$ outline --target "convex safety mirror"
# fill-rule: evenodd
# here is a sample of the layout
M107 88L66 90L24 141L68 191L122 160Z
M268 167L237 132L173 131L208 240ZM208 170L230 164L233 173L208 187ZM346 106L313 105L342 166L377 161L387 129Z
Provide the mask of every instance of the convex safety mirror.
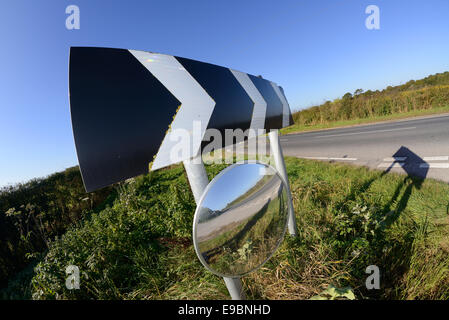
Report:
M196 252L203 265L212 272L220 276L229 277L239 277L260 267L272 256L282 240L286 229L288 214L288 196L285 184L275 169L270 166L256 162L250 163L239 163L229 166L213 179L204 192L198 205L195 213L193 229L193 239Z

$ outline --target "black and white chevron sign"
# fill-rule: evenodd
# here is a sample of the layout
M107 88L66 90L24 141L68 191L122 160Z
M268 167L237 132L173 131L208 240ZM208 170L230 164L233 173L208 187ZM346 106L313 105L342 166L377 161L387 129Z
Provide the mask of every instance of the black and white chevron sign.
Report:
M72 124L78 158L85 188L89 192L111 184L173 164L169 152L177 142L171 135L176 128L194 132L194 122L202 124L198 135L192 135L192 149L180 161L195 157L202 147L204 135L207 129L216 129L223 133L225 129L278 129L292 124L291 111L282 89L274 83L258 77L216 65L168 55L132 50L90 47L72 47L70 51L69 80L69 89Z

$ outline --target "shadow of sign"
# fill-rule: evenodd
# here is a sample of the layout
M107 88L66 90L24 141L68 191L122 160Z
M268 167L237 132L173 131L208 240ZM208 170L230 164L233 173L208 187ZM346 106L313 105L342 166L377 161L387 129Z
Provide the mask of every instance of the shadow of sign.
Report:
M429 166L421 157L405 146L401 146L392 156L392 163L386 170L381 173L378 172L360 183L342 200L336 206L338 210L341 214L348 215L354 202L369 206L380 223L380 227L373 238L368 240L370 248L376 257L381 257L387 252L403 263L400 267L396 261L385 258L379 266L387 270L396 270L395 272L383 272L382 283L401 284L398 274L403 275L407 272L412 265L410 261L412 254L415 233L409 232L402 242L392 242L390 237L387 238L386 231L404 214L409 214L413 212L406 210L413 193L422 188L425 180L429 172ZM377 207L375 203L367 203L364 196L379 189L385 182L385 189L390 190L382 195L386 197L386 201ZM384 291L380 290L370 290L362 286L360 289L366 296L373 298L380 298ZM394 169L398 168L407 174L406 175L395 177L389 177L388 173ZM349 241L355 241L355 237L351 235ZM373 184L377 185L372 189Z
M408 148L402 145L401 148L393 155L394 161L390 167L386 169L383 175L391 171L391 169L399 164L406 173L407 175L397 187L390 201L385 205L384 211L388 212L393 205L397 200L397 205L394 211L390 211L391 215L388 220L390 224L397 220L399 216L407 206L409 200L412 192L413 188L420 189L429 171L429 165L420 157ZM400 199L399 196L404 187L406 187Z
M426 179L429 169L429 165L420 157L408 148L402 145L399 150L396 151L392 157L394 161L390 167L385 170L385 174L386 173L390 172L393 167L401 166L406 173L409 177L417 177L422 179ZM422 186L419 184L419 188Z

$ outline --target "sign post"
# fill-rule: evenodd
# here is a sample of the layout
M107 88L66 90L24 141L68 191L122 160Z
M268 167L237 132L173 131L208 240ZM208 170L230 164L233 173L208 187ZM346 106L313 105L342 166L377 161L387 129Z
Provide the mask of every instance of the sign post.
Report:
M201 197L209 182L207 174L202 159L200 155L192 159L184 161L183 164L186 171L187 175L196 203L198 204ZM240 278L231 278L223 277L227 288L231 296L232 300L242 300L246 298L242 289L242 284Z
M280 175L284 180L286 184L287 192L289 199L288 203L289 207L288 229L291 236L297 236L297 228L296 219L294 211L288 177L285 164L279 137L278 130L272 130L268 135L270 143L270 149L274 156L275 166L278 171Z

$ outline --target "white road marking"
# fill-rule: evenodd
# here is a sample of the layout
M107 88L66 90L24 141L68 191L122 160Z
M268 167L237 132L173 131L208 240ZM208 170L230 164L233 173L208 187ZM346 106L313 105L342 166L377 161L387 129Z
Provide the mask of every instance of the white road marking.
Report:
M422 168L434 168L449 169L449 163L421 163L419 167Z
M405 130L409 130L416 129L416 127L404 127L406 128L402 128L383 130L377 130L360 132L350 133L337 134L329 135L325 135L317 136L314 138L320 138L333 137L342 136L357 135L371 133L389 132Z
M333 157L329 158L329 160L345 161L355 161L359 159L355 158L331 158Z
M385 162L389 162L400 161L404 161L408 158L406 157L393 157L391 158L386 158L382 160Z
M328 160L345 161L355 161L359 159L355 158L347 158L329 157L311 157L299 156L300 158L316 160Z
M281 142L287 142L290 140L286 139L280 139Z
M407 157L391 157L383 159L383 162L378 165L378 168L402 168L406 165L405 161L409 158ZM328 157L320 157L300 156L296 156L304 159L320 160L324 160L347 161L357 161L357 158L350 158ZM449 169L449 163L420 163L419 166L421 168L432 168ZM432 157L422 157L426 161L449 161L449 156L434 156ZM418 166L418 163L413 164Z
M300 156L298 157L306 159L319 160L326 160L329 158L325 157L308 157Z
M401 168L406 164L402 162L396 162L394 163L382 163L378 165L378 168Z
M424 157L423 160L426 161L449 161L449 156L435 156L431 157Z

